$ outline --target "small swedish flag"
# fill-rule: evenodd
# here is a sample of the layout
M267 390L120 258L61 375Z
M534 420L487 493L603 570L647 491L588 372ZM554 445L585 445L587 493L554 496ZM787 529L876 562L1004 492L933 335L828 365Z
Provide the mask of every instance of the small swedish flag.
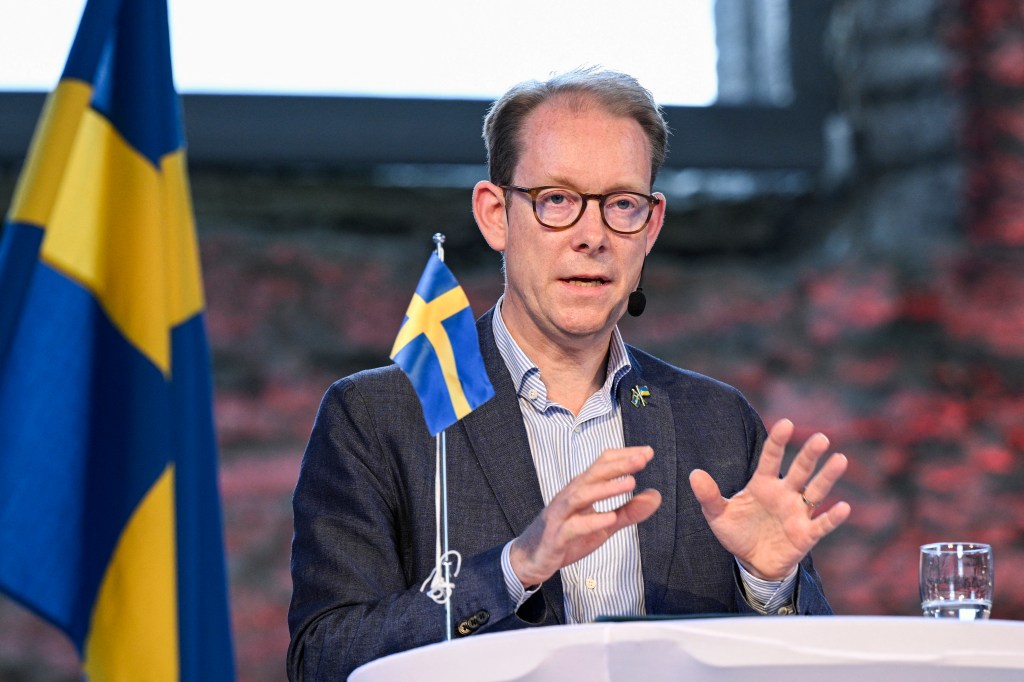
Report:
M406 373L420 399L428 429L433 436L464 417L494 395L481 355L474 317L467 297L451 272L435 253L431 255L408 309L390 356Z

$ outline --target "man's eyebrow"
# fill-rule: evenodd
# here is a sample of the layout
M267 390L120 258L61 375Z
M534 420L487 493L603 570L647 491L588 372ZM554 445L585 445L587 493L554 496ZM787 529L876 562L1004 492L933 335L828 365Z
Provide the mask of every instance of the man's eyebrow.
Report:
M549 184L552 186L559 186L578 191L580 191L578 186L573 182L564 176L553 176Z
M605 194L620 191L626 191L647 194L643 189L634 187L627 183L614 183L600 192L586 192L576 183L563 176L551 176L551 183L544 183L538 186L553 186L562 187L583 193Z

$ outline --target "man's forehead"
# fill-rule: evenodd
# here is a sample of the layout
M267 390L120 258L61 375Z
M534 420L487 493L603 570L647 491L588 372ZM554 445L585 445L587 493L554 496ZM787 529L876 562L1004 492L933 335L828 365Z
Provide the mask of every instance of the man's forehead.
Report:
M569 118L580 118L590 116L606 116L610 118L628 118L614 112L606 105L592 95L576 93L568 93L554 96L535 107L526 118L527 126L531 120L550 118L557 120Z
M554 160L547 155L553 152L558 153L566 148L564 135L572 135L570 148L585 147L606 148L608 152L617 150L630 156L635 152L621 151L625 149L643 150L645 168L650 163L651 153L650 143L638 121L631 117L614 112L593 97L583 98L566 98L560 95L537 106L525 119L519 134L519 150L517 167L530 156L545 165ZM574 123L595 122L599 123L585 132ZM600 132L600 123L603 119L609 123L607 133Z
M645 144L649 142L646 138L638 121L632 117L611 111L608 107L593 99L578 101L574 99L557 98L545 102L539 105L525 117L520 132L518 141L522 150L532 136L574 127L577 122L597 121L608 120L610 128L622 123L626 129L632 128L637 140ZM622 127L614 133L616 137L622 137Z

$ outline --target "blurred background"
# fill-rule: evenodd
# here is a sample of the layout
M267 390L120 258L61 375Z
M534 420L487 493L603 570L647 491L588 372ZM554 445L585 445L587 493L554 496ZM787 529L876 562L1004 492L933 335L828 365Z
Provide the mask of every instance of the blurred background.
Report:
M470 211L470 188L487 174L478 130L489 100L516 81L589 62L632 72L665 104L673 134L668 164L654 187L668 196L667 224L646 268L647 313L621 322L626 339L678 365L727 381L742 390L767 423L786 416L797 422L799 439L823 430L852 464L833 496L854 506L850 522L822 542L814 556L836 613L917 615L917 546L935 540L992 542L997 560L993 618L1024 618L1024 146L1024 0L654 0L632 4L564 3L569 21L537 5L486 11L454 2L424 13L326 8L326 3L296 2L308 17L271 16L282 36L257 25L254 8L231 1L193 11L205 30L172 25L178 81L184 96L193 195L207 295L234 635L240 680L283 680L290 581L291 492L318 402L331 381L360 369L385 363L437 230L447 233L447 261L480 315L501 292L500 261L478 235ZM38 86L11 78L0 86L0 205L7 207L44 97L58 77L82 4L71 1L66 42L48 39L53 12L35 18L22 2L0 0L0 26L54 46L54 64ZM75 651L55 631L7 599L0 599L0 680L77 680ZM266 87L244 74L247 65L267 73L290 53L301 61ZM597 17L615 17L616 35L592 35ZM281 44L286 34L324 44L293 49ZM622 43L627 49L605 55L591 53L596 43ZM324 81L302 75L313 61L328 66ZM187 47L206 43L220 50L195 60ZM632 60L662 43L669 49L643 64ZM218 13L236 22L230 31L209 28ZM491 35L492 23L509 19L511 37ZM457 33L475 41L444 52ZM356 73L363 82L336 84L337 74ZM442 19L438 29L423 28L427 13ZM188 3L171 1L172 13L188 14ZM188 85L182 79L207 74L211 82ZM26 75L30 59L8 69ZM13 16L30 22L16 31Z

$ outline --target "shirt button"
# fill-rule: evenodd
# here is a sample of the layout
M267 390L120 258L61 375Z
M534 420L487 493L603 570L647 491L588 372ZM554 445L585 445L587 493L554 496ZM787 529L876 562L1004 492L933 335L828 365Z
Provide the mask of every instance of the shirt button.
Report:
M580 426L576 426L573 430L575 434L576 432L578 435L581 431L582 430Z
M528 393L528 399L533 400L537 399L538 395L538 391L534 389L530 389Z
M587 589L592 590L596 589L597 582L595 578L591 577L587 577L585 581L585 585Z

